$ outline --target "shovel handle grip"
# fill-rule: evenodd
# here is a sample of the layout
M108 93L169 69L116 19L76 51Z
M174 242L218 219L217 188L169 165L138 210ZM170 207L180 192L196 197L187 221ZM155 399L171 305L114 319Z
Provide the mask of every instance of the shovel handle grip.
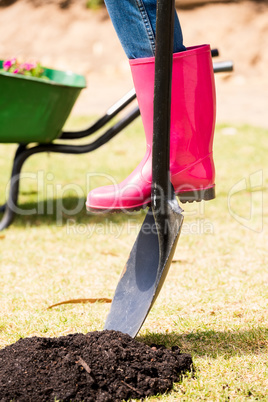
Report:
M172 63L173 59L173 48L175 5L175 0L157 0L156 36L155 74L154 97L153 143L152 158L152 201L154 205L156 201L160 196L168 196L170 193L169 164L170 158L169 152L170 148L170 116L171 94Z

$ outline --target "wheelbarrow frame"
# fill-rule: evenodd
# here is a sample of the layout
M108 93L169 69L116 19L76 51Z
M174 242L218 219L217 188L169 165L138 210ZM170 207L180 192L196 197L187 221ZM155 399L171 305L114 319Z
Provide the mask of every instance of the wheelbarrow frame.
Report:
M0 212L4 213L0 223L0 232L11 225L16 215L16 208L18 204L19 189L20 183L20 174L25 161L32 155L44 152L70 154L82 154L92 152L108 142L118 134L138 117L140 113L138 106L136 106L111 127L110 127L95 140L83 145L64 144L63 141L69 141L89 137L105 127L108 123L136 99L136 94L133 88L117 102L107 110L105 114L85 130L73 131L63 131L59 137L53 142L45 144L31 145L31 143L21 143L19 144L14 157L10 181L10 187L7 202L0 207ZM224 72L233 71L233 64L231 61L213 62L214 73ZM217 49L212 49L212 57L220 55ZM57 142L59 140L62 142Z

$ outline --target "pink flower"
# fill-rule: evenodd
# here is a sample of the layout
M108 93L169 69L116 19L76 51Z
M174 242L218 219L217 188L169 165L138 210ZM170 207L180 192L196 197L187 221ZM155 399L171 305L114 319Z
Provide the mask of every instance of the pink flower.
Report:
M44 70L41 66L39 62L23 62L15 58L12 58L7 60L3 62L3 70L9 73L11 73L19 75L24 75L28 77L32 77L41 78L47 79L44 74ZM1 68L0 71L1 73Z
M14 59L6 60L3 64L3 68L7 71L12 65L16 63L16 58L12 58Z
M25 70L29 71L36 67L36 64L28 63L23 63L25 64L21 64L20 67L21 69L25 69Z

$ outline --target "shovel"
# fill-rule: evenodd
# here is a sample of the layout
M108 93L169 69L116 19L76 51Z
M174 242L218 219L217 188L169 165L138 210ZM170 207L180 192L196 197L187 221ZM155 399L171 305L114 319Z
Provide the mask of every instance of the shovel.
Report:
M151 207L148 211L128 260L119 280L104 329L120 331L134 337L136 336L154 303L162 287L172 261L181 230L183 219L182 210L177 201L170 179L169 168L170 148L170 113L174 23L175 0L157 0L156 38L155 76L154 99L154 126L152 160L152 184Z

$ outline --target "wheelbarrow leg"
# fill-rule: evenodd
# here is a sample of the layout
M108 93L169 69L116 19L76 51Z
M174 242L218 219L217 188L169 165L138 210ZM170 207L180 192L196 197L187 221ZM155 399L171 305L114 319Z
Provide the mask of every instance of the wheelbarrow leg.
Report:
M20 154L25 150L26 146L21 144L20 144L17 149L14 157L13 166L14 166L15 161L19 154ZM0 213L4 213L7 207L7 203L6 203L0 206ZM12 170L13 172L13 167ZM12 178L12 175L11 176Z
M16 209L17 205L19 188L20 174L22 166L24 162L28 156L23 157L23 153L26 149L26 145L20 144L17 149L14 159L13 165L10 182L9 196L6 203L0 207L0 212L5 212L0 223L0 231L1 231L8 227L12 222L16 214Z
M4 213L6 208L6 203L0 206L0 213Z

